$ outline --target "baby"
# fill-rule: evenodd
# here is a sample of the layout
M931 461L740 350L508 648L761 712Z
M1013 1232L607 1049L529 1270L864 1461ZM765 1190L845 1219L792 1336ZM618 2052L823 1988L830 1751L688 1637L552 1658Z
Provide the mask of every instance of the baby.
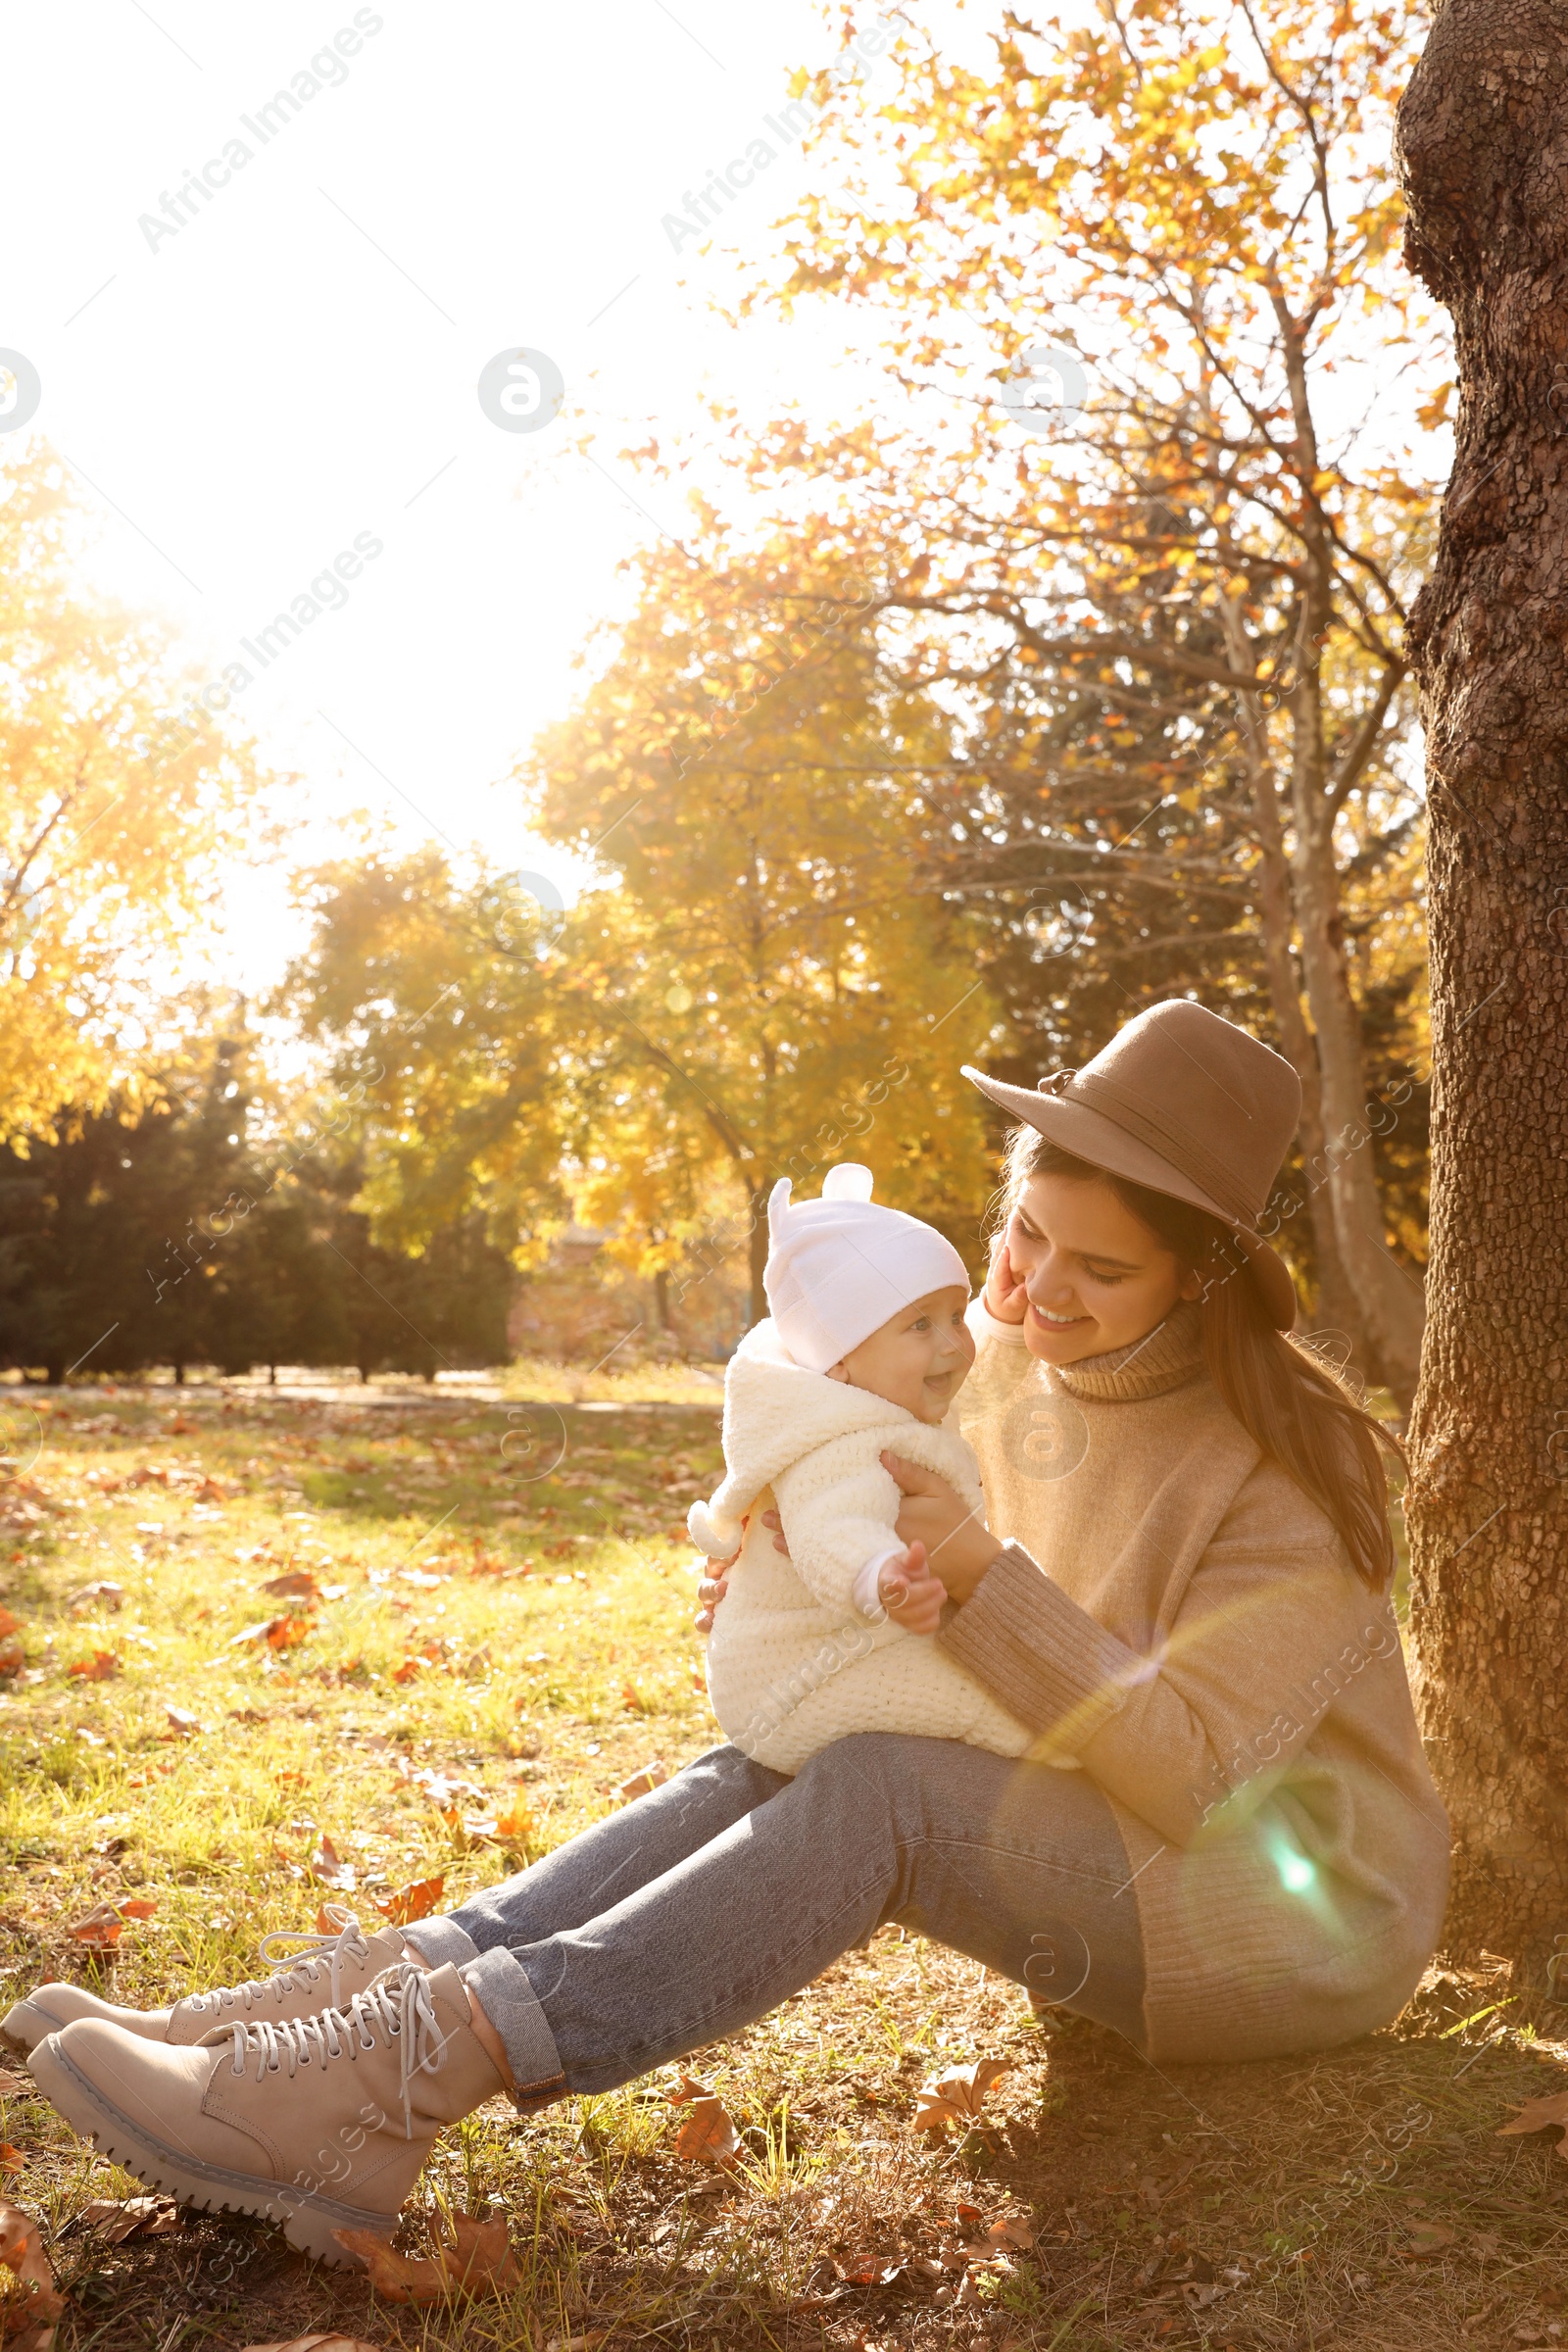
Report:
M961 1740L1008 1755L1023 1753L1030 1735L933 1643L945 1595L919 1549L901 1546L895 1531L902 1494L880 1457L890 1450L944 1477L976 1514L984 1507L975 1458L960 1435L941 1425L976 1352L963 1316L970 1286L961 1257L933 1227L873 1201L870 1170L851 1162L828 1171L820 1200L792 1205L790 1181L782 1178L771 1194L765 1288L771 1314L744 1338L727 1371L723 1431L726 1477L709 1503L692 1506L688 1530L706 1553L725 1557L742 1545L708 1644L709 1694L724 1733L754 1760L791 1775L817 1749L852 1732L887 1731ZM779 1553L760 1514L771 1499L781 1518L789 1557Z

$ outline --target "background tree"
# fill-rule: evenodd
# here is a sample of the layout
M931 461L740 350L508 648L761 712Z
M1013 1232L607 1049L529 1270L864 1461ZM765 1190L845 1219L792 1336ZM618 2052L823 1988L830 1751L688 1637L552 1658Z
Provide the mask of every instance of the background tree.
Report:
M651 557L641 605L576 715L547 733L519 775L533 824L545 837L614 862L614 879L555 922L500 876L455 877L433 853L404 862L373 857L318 876L318 938L292 983L308 1033L339 1042L343 1072L385 1069L365 1102L366 1194L380 1235L408 1240L473 1203L487 1208L494 1236L526 1258L574 1212L613 1233L612 1250L643 1273L669 1271L697 1247L749 1250L754 1315L761 1315L766 1195L780 1173L811 1186L833 1158L861 1154L877 1169L884 1196L940 1223L972 1250L975 1202L990 1182L980 1102L957 1072L993 1027L992 1007L965 947L962 912L920 888L906 768L942 739L921 700L887 690L841 567L819 549L815 577L793 566L784 548L755 561L744 596L730 592L716 547L700 563L676 550ZM716 1166L731 1215L714 1235Z
M251 756L178 675L159 635L147 625L82 594L70 576L83 534L63 489L59 462L42 452L0 470L0 1142L53 1134L59 1105L100 1109L116 1089L124 1102L139 1097L140 1026L180 945L206 915L217 854L237 855L257 824L257 772Z
M1013 16L973 64L911 37L901 45L903 91L874 113L820 86L835 192L807 199L778 300L847 296L875 312L900 385L938 396L913 421L812 440L793 417L756 439L759 479L825 475L842 501L904 528L906 566L891 575L883 649L901 683L932 686L965 716L980 876L995 883L997 835L1027 863L1044 848L1120 941L1125 974L1096 965L1141 1003L1134 943L1154 970L1171 938L1231 930L1245 905L1279 1043L1302 1073L1304 1153L1328 1173L1314 1197L1316 1255L1338 1309L1364 1324L1371 1358L1407 1400L1419 1356L1422 1294L1382 1201L1367 1119L1366 992L1353 926L1379 877L1407 862L1419 799L1397 754L1410 714L1400 630L1422 552L1426 494L1386 427L1389 379L1409 357L1414 330L1392 270L1399 206L1386 153L1410 37L1390 12L1296 0L1260 19L1241 0L1166 0L1122 14L1106 0L1098 19ZM1049 443L1022 435L998 405L996 375L1045 341L1090 362L1088 405ZM1045 739L1074 701L1089 709L1074 776ZM1140 885L1150 913L1164 883L1176 921L1127 924Z
M0 1153L0 1361L59 1384L79 1365L85 1376L170 1365L179 1381L191 1365L241 1375L257 1364L413 1371L432 1379L438 1369L505 1361L513 1271L472 1217L434 1229L417 1254L377 1247L354 1201L364 1171L300 1101L280 1100L258 1071L255 1039L241 1027L226 1034L217 1023L179 1057L148 1065L149 1102L114 1102L102 1112L61 1112L54 1142Z
M1411 265L1454 315L1460 389L1457 447L1434 572L1417 605L1413 638L1427 704L1433 994L1432 1319L1411 1436L1412 1629L1433 1756L1457 1834L1450 1930L1461 1952L1485 1945L1539 1967L1568 1924L1568 1774L1555 1736L1568 1635L1568 1395L1564 1383L1568 1302L1568 1108L1563 1041L1568 1022L1568 709L1563 690L1563 641L1568 632L1568 465L1564 465L1562 321L1568 311L1568 240L1554 161L1568 135L1568 24L1542 0L1452 0L1439 15L1399 115Z

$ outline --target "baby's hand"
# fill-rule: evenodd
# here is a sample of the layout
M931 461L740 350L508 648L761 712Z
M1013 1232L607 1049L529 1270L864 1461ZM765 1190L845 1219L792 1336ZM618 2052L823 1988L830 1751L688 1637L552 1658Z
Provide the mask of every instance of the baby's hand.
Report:
M878 1575L878 1595L892 1622L916 1635L931 1635L938 1630L942 1606L947 1596L943 1584L928 1568L925 1544L917 1541L909 1544L902 1555L887 1562Z
M994 1239L984 1296L984 1305L993 1318L1004 1323L1020 1324L1025 1320L1027 1298L1023 1280L1016 1275L1012 1267L1004 1234L998 1234Z

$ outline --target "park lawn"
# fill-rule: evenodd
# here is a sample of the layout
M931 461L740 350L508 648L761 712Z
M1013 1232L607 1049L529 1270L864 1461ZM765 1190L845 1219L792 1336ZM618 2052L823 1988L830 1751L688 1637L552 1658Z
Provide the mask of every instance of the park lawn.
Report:
M1503 1973L1433 1974L1398 2027L1328 2057L1264 2066L1157 2069L1095 2027L1034 2018L1015 1986L890 1928L767 2021L690 2061L741 2135L732 2161L680 2154L676 2072L521 2123L500 2104L446 2137L409 2209L400 2243L416 2250L442 2208L506 2214L524 2282L507 2294L432 2313L377 2302L364 2278L307 2265L261 2224L200 2215L114 2245L80 2218L89 2201L137 2193L19 2083L0 2103L7 2195L42 2221L68 2305L57 2352L237 2348L334 2326L382 2346L1264 2346L1554 2343L1567 2326L1568 2171L1549 2133L1497 2139L1496 2127L1527 2100L1568 2089L1568 2012L1511 1997ZM711 1741L681 1520L719 1466L715 1405L686 1381L644 1374L538 1402L242 1390L4 1393L3 1603L18 1622L0 1707L0 1989L8 2001L45 1975L74 1975L146 2003L257 1972L256 1939L271 1928L308 1928L324 1900L371 1908L437 1877L446 1904L524 1864L618 1802L617 1785L656 1759L671 1770ZM933 2137L912 2129L920 2084L987 2057L1006 2063L978 2130ZM101 1952L71 1932L98 1906L156 1905ZM317 1592L270 1593L270 1581L311 1576Z

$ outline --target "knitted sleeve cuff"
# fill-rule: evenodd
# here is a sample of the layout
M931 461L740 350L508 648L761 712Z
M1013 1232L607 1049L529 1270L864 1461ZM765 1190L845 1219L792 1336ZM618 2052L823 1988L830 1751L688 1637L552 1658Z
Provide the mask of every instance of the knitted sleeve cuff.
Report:
M936 1637L942 1647L1010 1712L1038 1736L1033 1753L1076 1754L1108 1718L1123 1707L1128 1690L1149 1673L1145 1662L1073 1601L1018 1544L1006 1544L970 1597Z

